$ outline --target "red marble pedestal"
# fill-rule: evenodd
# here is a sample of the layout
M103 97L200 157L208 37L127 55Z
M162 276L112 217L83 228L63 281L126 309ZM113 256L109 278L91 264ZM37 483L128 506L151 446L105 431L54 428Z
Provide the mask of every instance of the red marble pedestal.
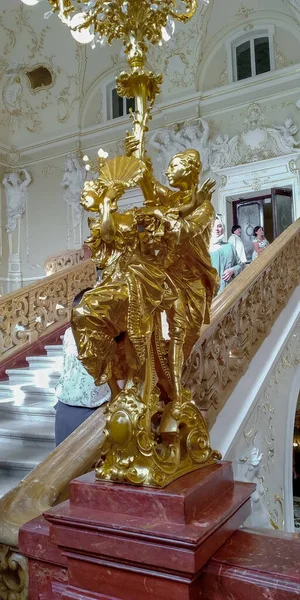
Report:
M95 481L93 472L71 482L70 487L70 500L57 506L44 515L50 526L50 534L37 544L33 541L36 534L36 520L24 526L20 536L20 550L30 558L30 576L34 577L35 591L31 592L30 600L41 598L49 600L164 600L195 600L201 598L199 585L202 567L240 526L250 513L250 496L254 488L252 484L233 482L231 463L223 462L194 472L179 479L163 489L145 488ZM67 572L68 583L48 575L39 582L37 575L40 568L44 571L50 549L49 561Z
M207 564L203 569L200 583L201 595L201 600L293 600L300 599L300 535L266 530L242 530L235 533Z

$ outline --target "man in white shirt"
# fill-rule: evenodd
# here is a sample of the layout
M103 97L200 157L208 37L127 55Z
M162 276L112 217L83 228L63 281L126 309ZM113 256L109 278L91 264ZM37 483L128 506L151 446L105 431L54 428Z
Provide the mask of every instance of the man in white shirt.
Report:
M78 359L78 353L71 326L65 332L63 342L63 366L61 376L57 384L55 392L58 402L56 406L55 431L55 441L57 446L91 415L98 407L109 400L111 395L109 386L106 383L100 386L96 386L92 377ZM77 305L81 300L85 292L91 288L87 288L75 297L73 303L73 307Z
M241 239L241 226L239 225L234 225L231 230L231 235L228 240L228 244L229 242L235 249L237 254L241 261L244 267L247 262L247 260L244 245Z

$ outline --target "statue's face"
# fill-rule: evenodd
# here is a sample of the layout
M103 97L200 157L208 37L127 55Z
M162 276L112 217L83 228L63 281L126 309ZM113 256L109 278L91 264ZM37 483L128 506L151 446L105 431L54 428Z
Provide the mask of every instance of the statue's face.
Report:
M162 131L161 139L161 143L165 145L167 145L170 141L170 136L169 132L165 131L163 133Z
M180 158L175 156L171 160L167 169L166 174L169 182L172 187L180 187L180 183L185 180L187 175L187 171L186 166Z
M196 131L191 127L186 127L184 133L184 137L186 137L191 140L194 140L196 136Z
M21 182L19 175L16 173L11 173L8 178L9 182L13 185L15 186L20 184Z
M73 171L74 169L74 167L72 159L68 159L66 163L65 169L68 171Z

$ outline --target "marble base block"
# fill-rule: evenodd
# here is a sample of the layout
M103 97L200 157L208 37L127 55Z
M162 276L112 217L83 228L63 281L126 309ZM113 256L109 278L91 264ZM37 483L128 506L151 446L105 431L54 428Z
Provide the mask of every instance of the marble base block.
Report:
M242 530L235 533L207 564L203 570L200 585L202 592L200 600L295 600L300 597L300 535L266 530Z
M254 489L252 484L233 482L231 463L223 462L199 470L182 477L163 489L137 487L96 481L93 472L72 481L70 485L70 499L47 512L44 516L50 527L49 548L57 548L57 555L67 561L68 584L54 579L41 586L40 592L45 600L91 599L96 600L199 600L199 584L202 567L241 525L250 513L250 496ZM25 555L30 542L28 538L30 523L26 526L26 536L22 533L20 538L22 551ZM47 561L47 551L42 558Z

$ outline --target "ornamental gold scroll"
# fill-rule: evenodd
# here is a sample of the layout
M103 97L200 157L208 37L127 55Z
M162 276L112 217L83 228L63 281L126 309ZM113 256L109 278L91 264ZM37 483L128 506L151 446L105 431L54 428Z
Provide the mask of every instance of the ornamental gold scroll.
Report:
M181 380L183 366L199 336L202 323L208 323L211 301L218 287L218 275L211 265L208 249L214 214L211 198L214 183L208 180L198 189L201 164L199 153L191 149L175 155L172 159L166 172L171 188L161 185L154 177L151 163L133 157L136 141L129 137L127 141L127 155L99 163L100 176L94 181L86 182L82 195L82 204L86 210L97 214L89 219L91 234L87 241L97 266L102 269L102 282L85 294L80 304L73 310L72 325L79 352L80 359L97 384L108 382L113 394L108 406L105 432L106 438L96 470L96 478L141 485L164 486L184 474L212 463L220 458L220 453L211 449L206 422L191 398L191 392L183 387ZM126 188L139 184L144 196L144 206L119 213L118 202ZM163 336L162 317L165 312L169 330L168 340Z

